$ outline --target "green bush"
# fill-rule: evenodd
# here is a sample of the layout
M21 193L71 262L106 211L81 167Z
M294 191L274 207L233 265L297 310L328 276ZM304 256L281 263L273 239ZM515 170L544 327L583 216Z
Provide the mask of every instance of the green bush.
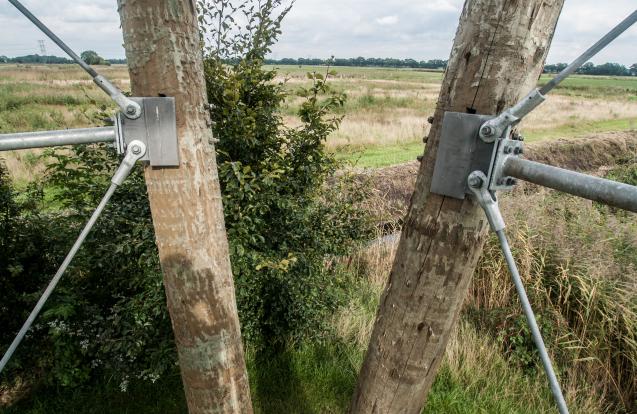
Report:
M330 89L327 80L333 73L327 67L324 74L310 72L311 87L296 91L304 100L298 115L302 124L295 128L285 127L280 110L287 95L283 82L277 81L275 71L263 69L263 59L278 35L281 20L289 9L284 8L279 16L274 16L275 10L281 6L281 1L264 2L258 16L266 16L249 28L254 34L247 43L232 35L233 26L228 25L228 33L213 28L207 32L223 50L211 49L205 62L205 73L217 150L225 213L237 290L237 299L245 336L254 342L281 345L287 341L321 334L325 314L333 310L338 302L339 280L336 274L324 268L325 257L345 254L369 229L366 213L356 208L365 193L346 180L333 177L339 164L324 149L324 143L328 135L338 128L341 118L333 113L344 105L345 96ZM210 11L221 10L224 2L215 2ZM233 54L226 53L231 44Z
M340 118L330 114L345 101L343 96L331 92L325 78L331 75L311 74L312 87L299 91L306 99L300 110L300 128L284 127L279 109L286 96L281 84L275 81L275 73L261 68L263 54L275 39L282 16L270 19L279 3L268 2L257 5L255 1L249 31L254 34L241 50L235 46L243 43L234 40L223 47L237 51L234 62L228 66L217 56L209 55L205 66L215 134L218 139L217 158L243 335L253 347L276 349L299 340L322 337L324 316L336 308L344 291L340 275L323 264L332 256L344 254L369 235L371 227L366 214L356 206L366 196L360 185L337 173L338 165L322 146L328 134L339 126ZM130 380L143 379L153 381L173 369L177 361L166 306L149 205L140 167L120 187L65 275L7 373L2 373L5 380L38 366L50 383L72 386L105 377L125 390ZM1 246L15 246L3 251L0 266L2 305L12 306L3 313L1 345L4 350L103 195L119 161L111 149L98 145L48 151L44 157L50 161L44 183L48 196L45 204L41 195L32 202L19 203L10 187L3 183L0 210L8 212L0 239Z

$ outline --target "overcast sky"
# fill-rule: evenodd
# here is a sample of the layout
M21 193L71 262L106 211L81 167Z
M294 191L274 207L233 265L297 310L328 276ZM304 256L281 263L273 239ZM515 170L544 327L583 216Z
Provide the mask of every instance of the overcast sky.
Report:
M283 24L283 35L272 53L273 58L294 57L384 57L426 59L447 59L464 0L298 0ZM115 0L22 0L23 4L50 27L59 36L78 52L91 48L106 58L124 58L121 33ZM569 62L635 9L636 0L566 0L548 59L548 63ZM6 1L0 0L0 55L15 56L41 52L37 40L46 38ZM633 27L593 60L597 63L610 61L628 64L637 63L637 27ZM63 52L46 39L45 43L47 54L63 56Z

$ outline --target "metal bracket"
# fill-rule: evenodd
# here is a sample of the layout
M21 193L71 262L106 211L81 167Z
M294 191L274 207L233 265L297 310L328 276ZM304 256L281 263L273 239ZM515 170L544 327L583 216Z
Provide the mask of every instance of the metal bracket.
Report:
M493 193L488 190L487 177L480 171L474 171L468 176L467 183L469 188L484 211L486 215L492 230L496 232L505 229L505 223L499 208L497 199Z
M156 98L132 98L132 100L141 106L142 116L134 120L121 113L116 117L117 140L116 145L118 152L125 153L128 144L135 140L143 142L147 147L146 154L139 160L149 162L151 166L162 167L179 166L179 160L176 125L176 111L174 98L168 97L158 97Z
M149 162L151 166L162 167L174 167L179 166L179 160L176 125L175 100L169 97L160 97L156 98L132 98L134 104L141 108L142 115L136 119L132 119L121 113L117 115L114 126L91 128L33 132L29 133L0 134L0 151L4 151L67 145L86 144L102 142L113 143L119 154L125 154L129 144L135 140L143 142L147 149L140 161Z
M480 126L486 121L493 118L492 116L452 112L446 112L444 115L441 134L431 187L431 192L459 199L464 199L469 190L467 186L467 177L471 172L476 170L483 171L485 175L489 173L494 144L484 142L477 137Z
M480 129L480 138L486 142L493 142L498 138L506 137L507 129L519 122L525 116L546 100L544 96L537 88L532 91L524 98L514 106L506 110L496 117L485 122Z
M467 178L473 171L480 171L485 175L487 188L492 191L499 190L511 190L516 183L516 179L504 175L503 170L504 162L511 157L516 157L524 152L523 144L520 140L512 139L509 126L504 133L505 138L498 139L491 142L487 142L479 138L479 132L482 126L494 119L492 116L461 113L455 112L448 112L444 115L440 141L432 181L431 192L459 199L464 199L467 193L471 193L471 189L467 184Z
M488 188L492 191L507 191L512 189L517 183L516 179L505 174L504 169L504 165L508 158L517 157L524 153L524 149L523 142L519 140L510 139L511 134L507 129L506 138L498 140L490 163L490 167L488 177Z

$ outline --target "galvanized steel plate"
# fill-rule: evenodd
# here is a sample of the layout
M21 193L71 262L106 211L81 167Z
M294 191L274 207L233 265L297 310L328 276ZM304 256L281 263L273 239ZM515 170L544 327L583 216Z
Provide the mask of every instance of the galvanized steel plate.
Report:
M486 175L488 174L494 146L494 143L486 143L479 138L479 128L486 121L493 118L493 116L451 112L445 112L442 129L430 192L459 199L464 199L469 190L467 183L467 179L470 173L477 170L481 171Z
M142 116L137 119L130 119L120 114L119 120L126 145L134 140L139 140L147 144L147 154L140 160L149 162L151 166L160 167L174 167L179 166L179 158L177 140L175 102L173 97L147 97L143 98L130 98L142 106Z

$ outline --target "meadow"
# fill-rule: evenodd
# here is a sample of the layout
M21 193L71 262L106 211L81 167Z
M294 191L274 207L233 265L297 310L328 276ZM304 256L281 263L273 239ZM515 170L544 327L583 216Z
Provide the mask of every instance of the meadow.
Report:
M340 128L329 137L326 145L341 158L355 161L360 167L378 167L414 160L423 150L422 140L428 132L427 118L433 113L442 78L443 72L405 69L336 67L337 74L330 79L332 87L347 94L347 101L341 112L344 118ZM111 104L107 98L78 67L68 65L0 65L0 133L92 126L96 124L95 107L111 108ZM574 76L568 79L553 92L551 97L521 124L528 142L556 138L574 138L607 131L633 130L637 128L637 77ZM269 66L278 72L277 81L284 82L285 88L293 92L309 83L306 73L314 71L325 73L326 67ZM19 180L28 180L34 169L30 168L25 171L18 167L32 159L28 152L6 156L8 165ZM131 89L126 66L115 65L101 69L107 77L124 90ZM293 126L297 121L295 116L302 97L290 97L283 109L286 122ZM540 80L540 85L550 78L545 75Z
M515 196L502 199L512 245L549 348L563 382L566 398L573 413L631 412L637 399L637 238L637 219L632 215L550 191L526 188ZM547 413L555 409L496 240L491 238L479 263L458 324L426 407L426 412L463 413ZM396 238L386 243L375 243L335 263L349 287L344 305L328 320L331 331L324 341L301 344L265 361L247 348L248 367L256 413L345 413L370 335L377 305L388 275L396 247ZM361 167L382 167L413 160L424 151L422 140L428 130L427 117L433 113L443 73L413 70L338 67L331 86L347 94L341 128L329 137L326 146L341 158ZM77 67L64 65L36 66L0 65L0 133L99 125L103 110L111 108L110 102ZM637 78L591 77L577 76L567 80L522 126L528 141L574 139L612 131L637 130ZM36 414L63 411L69 413L186 413L185 400L177 372L154 383L132 383L126 393L120 391L120 384L104 383L88 388L47 388L16 402L20 389L0 389L0 412ZM34 180L43 171L36 152L17 152L1 155L18 184ZM307 71L326 71L323 67L279 67L277 77L291 92L308 84ZM622 164L597 173L637 185L634 154L628 154ZM122 89L129 90L128 74L124 65L99 68ZM283 109L286 121L293 126L301 98L290 97Z

